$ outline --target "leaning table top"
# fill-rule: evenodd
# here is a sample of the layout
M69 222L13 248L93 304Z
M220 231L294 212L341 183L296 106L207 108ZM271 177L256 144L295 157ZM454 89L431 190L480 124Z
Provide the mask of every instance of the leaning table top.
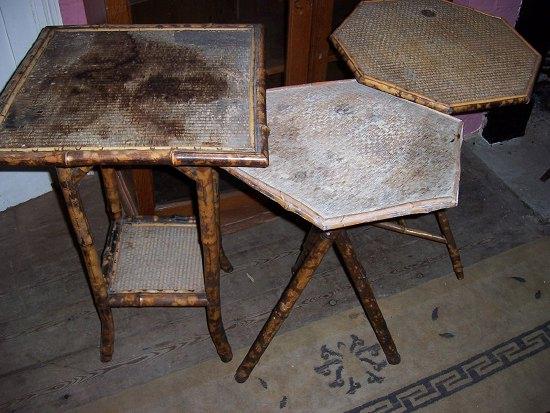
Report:
M78 166L100 164L237 165L267 166L267 130L265 118L265 97L262 29L256 25L147 25L143 26L99 26L49 27L44 30L0 96L0 164Z
M540 55L510 26L502 19L444 0L370 0L361 2L351 14L332 35L331 39L354 73L359 82L446 113L460 113L483 110L502 105L528 102L541 59Z
M360 84L355 79L271 89L267 93L268 120L270 127L270 167L264 168L228 167L227 171L292 212L296 213L323 230L327 230L457 206L460 174L460 150L462 142L462 122L453 117Z

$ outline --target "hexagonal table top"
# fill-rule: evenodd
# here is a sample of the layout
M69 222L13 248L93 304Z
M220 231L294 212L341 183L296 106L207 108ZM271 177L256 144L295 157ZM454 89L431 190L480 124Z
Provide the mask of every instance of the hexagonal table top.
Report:
M345 80L267 90L267 116L270 129L270 165L266 168L231 167L226 170L292 212L296 213L321 229L326 230L451 207L457 204L460 169L460 149L462 141L462 122L450 116L362 85L354 80Z
M507 104L528 102L530 96L541 57L517 32L502 19L478 11L442 0L374 0L361 2L351 14L331 36L332 41L361 83L424 105L445 113L460 113L486 109Z

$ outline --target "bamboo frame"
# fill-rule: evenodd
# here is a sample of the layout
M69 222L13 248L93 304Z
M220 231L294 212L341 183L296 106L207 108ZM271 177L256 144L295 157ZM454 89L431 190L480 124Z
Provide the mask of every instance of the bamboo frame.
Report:
M103 258L101 262L92 237L91 232L77 188L78 183L92 168L57 168L57 174L64 199L66 204L71 225L82 254L94 301L101 323L101 344L100 349L101 361L106 362L111 360L114 347L114 326L111 307L206 307L207 324L212 340L221 359L226 362L231 360L232 352L224 330L221 313L219 280L220 276L220 238L217 199L217 173L211 168L186 168L194 177L197 184L199 214L200 240L202 251L205 292L145 291L109 292L109 285L115 270L115 259L119 234L119 226L122 221L122 212L115 168L101 168L101 174L104 186L107 207L112 223ZM195 222L194 218L185 218L159 219L154 216L127 219L161 226Z
M214 173L212 168L196 168L196 176L200 231L200 238L203 251L203 265L205 288L208 301L206 308L208 330L218 353L222 361L229 362L232 358L232 351L226 336L221 315L220 290L220 242L219 223L216 217L217 210L215 206L216 194Z
M223 248L223 244L221 236L220 213L220 205L219 182L219 174L217 170L213 168L212 169L214 198L214 216L216 220L220 242L220 267L224 272L229 273L233 271L233 266L227 257ZM177 170L196 183L198 182L197 169L192 167L180 167L175 169Z
M273 338L290 312L331 246L335 245L342 256L344 265L364 311L372 326L389 363L397 365L400 361L400 357L375 298L366 278L364 270L354 253L351 243L345 229L330 231L324 231L312 226L303 245L302 250L293 269L293 276L291 280L247 354L236 371L235 380L240 383L246 381Z
M185 146L177 147L96 147L91 145L87 147L48 147L0 148L0 165L35 167L55 166L70 220L71 225L82 254L94 301L101 323L101 341L100 352L102 361L111 361L114 344L114 326L111 307L180 306L205 306L209 332L219 355L224 362L232 359L232 352L225 333L221 315L220 292L220 265L227 271L231 271L232 267L221 246L220 233L218 175L212 166L247 166L264 167L268 165L268 150L267 139L270 132L266 122L265 69L264 58L263 29L260 25L168 24L164 25L120 25L48 27L42 30L37 40L0 95L0 124L4 121L11 106L56 32L79 31L151 31L174 30L246 30L251 32L248 93L250 103L248 117L249 141L241 147L222 148ZM159 165L184 166L183 170L192 174L197 186L200 243L201 243L205 292L186 292L182 290L109 291L109 284L116 266L115 254L118 237L117 227L123 219L122 200L129 201L128 194L119 189L116 168L125 165ZM98 255L78 192L77 184L93 166L100 166L108 214L111 221L111 230L102 261Z
M101 361L106 362L110 361L112 357L114 345L114 324L111 310L108 299L107 281L104 276L101 269L100 258L94 245L89 224L87 220L79 194L77 189L78 179L75 179L74 170L62 168L57 168L57 174L65 202L72 227L83 257L94 301L101 323L101 344L100 349Z
M118 180L116 170L113 168L102 167L104 168L100 168L100 174L102 179L105 195L107 208L109 216L112 222L118 220L122 218L122 206L119 189L118 188Z

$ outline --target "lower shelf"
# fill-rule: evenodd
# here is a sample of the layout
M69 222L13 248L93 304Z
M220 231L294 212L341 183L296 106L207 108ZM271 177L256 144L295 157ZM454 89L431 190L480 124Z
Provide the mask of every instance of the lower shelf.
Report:
M141 218L122 220L114 224L103 257L103 268L109 282L109 302L111 306L203 306L207 304L202 267L202 258L196 222L189 219L172 219Z

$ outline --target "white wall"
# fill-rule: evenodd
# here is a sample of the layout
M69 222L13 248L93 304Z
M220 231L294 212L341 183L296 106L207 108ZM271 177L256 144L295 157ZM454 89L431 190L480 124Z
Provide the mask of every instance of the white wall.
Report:
M62 23L58 0L0 0L0 89L2 89L19 63L33 43L43 27L49 25L61 25ZM51 180L48 172L18 172L0 170L0 211L43 194L51 190Z

